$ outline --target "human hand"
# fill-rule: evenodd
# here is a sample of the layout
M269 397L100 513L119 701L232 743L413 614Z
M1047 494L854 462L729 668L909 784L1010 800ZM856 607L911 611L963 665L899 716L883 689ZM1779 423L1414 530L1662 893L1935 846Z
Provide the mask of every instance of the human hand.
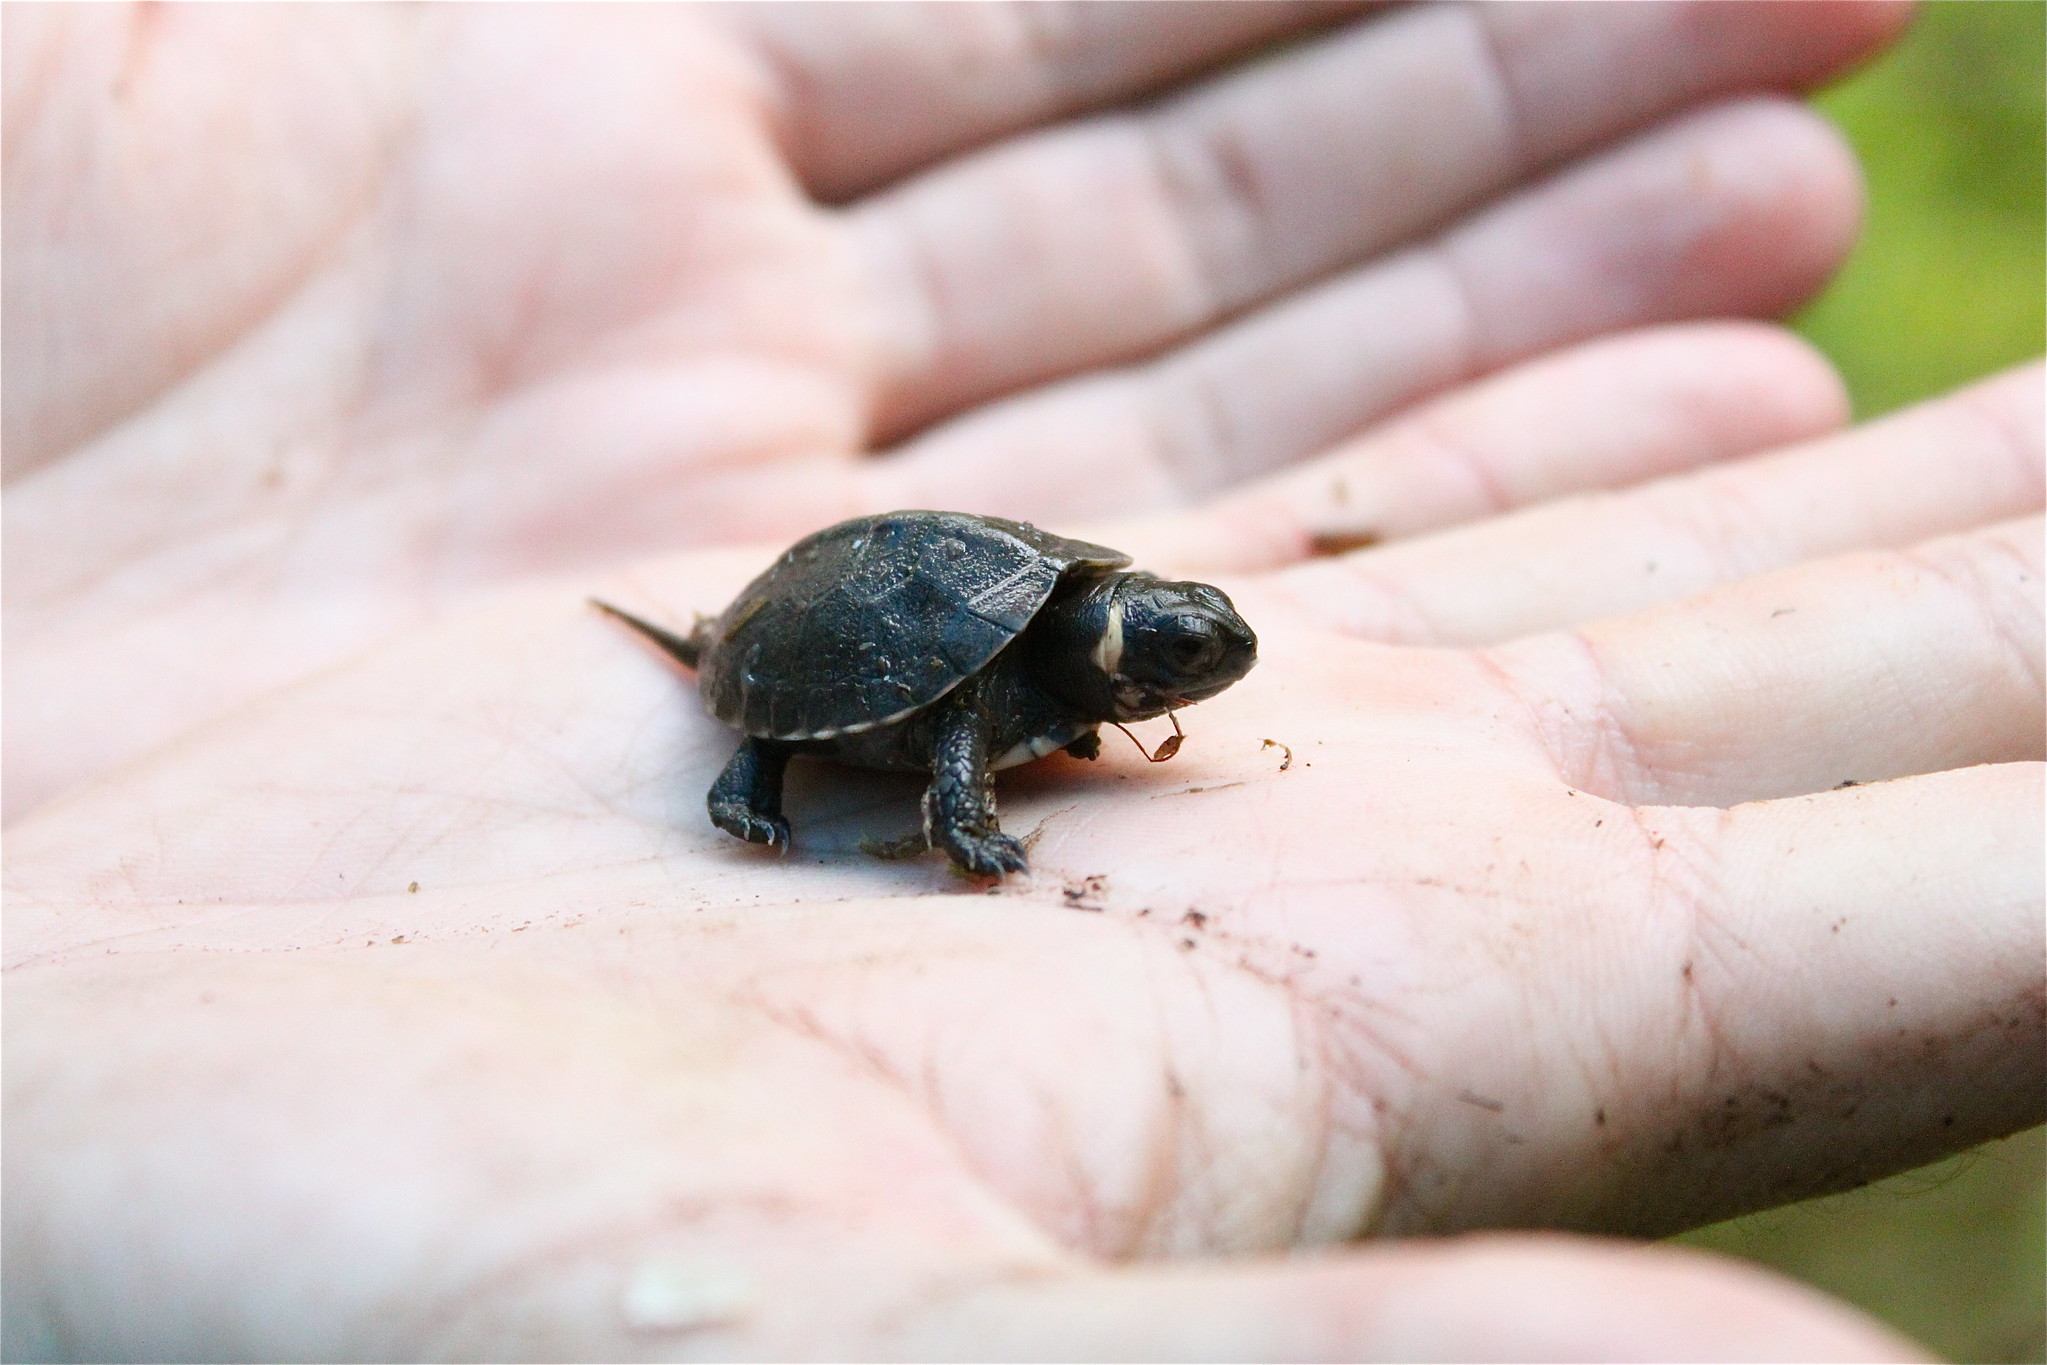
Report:
M1814 115L1762 93L1815 85L1882 44L1903 21L1898 6L1697 5L1411 9L1331 29L1348 11L1303 6L404 9L17 8L7 12L6 800L13 814L403 625L531 581L686 545L785 539L852 512L927 504L1065 521L1172 505L1342 441L1414 399L1576 339L1659 320L1781 313L1826 279L1854 235L1856 179L1845 149ZM1726 409L1744 406L1779 353L1726 337L1693 360ZM1761 420L1736 433L1751 449L1804 433ZM1839 416L1825 401L1768 410L1796 426Z
M1805 1292L1694 1254L1542 1236L1381 1243L1286 1260L1276 1253L1364 1236L1510 1228L1658 1233L1877 1177L2042 1119L2040 373L2032 369L1859 431L1582 500L1545 497L1657 445L1603 440L1632 410L1584 381L1621 341L1502 377L1210 511L1129 528L1157 555L1245 564L1283 558L1262 529L1344 516L1334 491L1412 473L1416 445L1444 441L1471 461L1428 505L1456 529L1221 579L1262 633L1263 664L1191 714L1182 756L1159 768L1112 744L1094 766L1057 758L1004 777L1004 821L1033 842L1033 875L982 894L935 862L877 863L857 848L911 826L914 784L825 768L791 774L796 852L779 859L709 829L701 796L732 744L668 668L566 590L545 589L418 633L238 713L9 832L6 1354L631 1358L640 1356L1878 1358L1907 1348ZM678 617L722 604L767 552L668 559L589 587ZM1455 504L1520 491L1538 505L1488 520Z

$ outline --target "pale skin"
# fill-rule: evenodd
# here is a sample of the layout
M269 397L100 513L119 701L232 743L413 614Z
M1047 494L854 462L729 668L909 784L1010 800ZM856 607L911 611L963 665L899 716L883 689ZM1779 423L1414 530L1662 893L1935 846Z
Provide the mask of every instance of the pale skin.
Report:
M1857 430L1823 361L1763 323L1819 286L1853 236L1855 172L1812 115L1754 92L1815 85L1879 48L1903 20L1889 7L1674 6L1400 11L1363 24L1294 8L670 10L12 10L6 22L6 1354L112 1358L804 1356L1882 1358L1914 1350L1837 1304L1731 1263L1577 1233L1657 1234L1884 1175L2042 1121L2040 374L2029 368ZM961 504L1090 536L1224 586L1260 633L1260 668L1187 716L1187 747L1154 767L1113 734L1096 764L1057 758L1003 776L1003 826L1031 841L1032 873L988 894L935 861L877 862L858 845L914 826L915 781L797 767L788 793L798 846L780 858L711 830L701 797L733 746L673 669L582 603L590 592L677 624L718 606L790 536L854 511ZM1185 77L1169 97L1107 119L1096 112Z

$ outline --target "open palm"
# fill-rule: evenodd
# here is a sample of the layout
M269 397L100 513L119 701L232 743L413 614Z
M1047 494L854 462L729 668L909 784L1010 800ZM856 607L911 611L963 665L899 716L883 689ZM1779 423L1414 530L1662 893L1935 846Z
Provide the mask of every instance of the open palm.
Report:
M796 1353L1254 1354L1577 1349L1593 1338L1680 1351L1873 1349L1754 1289L1636 1254L1512 1245L1201 1271L1103 1268L1128 1256L1273 1250L1379 1233L1538 1225L1653 1233L1865 1179L2039 1119L2038 763L2039 708L2037 523L1795 565L1644 612L1476 652L1369 644L1327 623L1379 593L1423 614L1469 596L1453 571L1403 572L1450 540L1471 575L1566 561L1583 527L1530 558L1539 523L1586 514L1568 503L1379 551L1372 589L1304 580L1321 565L1225 580L1265 634L1253 677L1188 715L1194 738L1168 766L1112 746L1096 765L1056 758L1004 783L1005 819L1033 844L1033 875L983 892L936 861L881 862L860 850L915 826L913 782L799 766L791 797L799 848L781 859L712 831L700 795L732 744L661 661L567 593L542 591L422 632L242 712L16 828L10 840L10 1018L11 1137L10 1180L33 1191L37 1281L9 1285L62 1350L249 1355ZM1909 494L1861 498L1858 534L1879 544L1936 520L1911 473L1961 473L1979 518L2038 500L2038 377L2029 373L1867 431L1649 486L1619 501L1766 506L1819 476L1887 468ZM688 607L726 599L759 557L736 552L646 565L604 586ZM1435 1307L1472 1293L1529 1295L1544 1308L1474 1323ZM1663 539L1672 563L1764 545L1754 529L1740 546ZM157 1172L139 1201L112 1175L140 1159ZM1617 564L1578 580L1581 600L1608 600ZM128 1284L122 1314L93 1307L107 1283ZM1514 385L1455 402L1469 416ZM83 1077L76 1048L109 1040Z
M1430 10L1320 39L1111 125L1003 135L1214 60L1299 16L1202 9L1150 15L1147 42L1095 33L1061 84L1017 78L1072 53L1047 34L969 82L928 54L934 17L784 21L785 10L502 20L410 42L499 98L498 61L538 50L563 82L446 127L518 138L521 161L382 131L372 202L434 239L436 176L480 178L432 260L412 260L335 236L284 300L158 393L52 372L46 412L9 407L9 450L41 452L9 488L9 795L20 763L40 809L8 834L7 1354L254 1356L1729 1354L1875 1353L1890 1344L1783 1288L1671 1253L1526 1237L1260 1258L1363 1236L1517 1226L1654 1233L1866 1179L2040 1119L2039 524L2040 398L2033 371L1843 436L1833 381L1794 342L1748 324L1647 330L1471 377L1635 321L1780 306L1838 249L1825 215L1697 174L1775 147L1807 186L1835 152L1775 104L1698 115L1510 199L1426 248L1375 258L1568 153L1710 90L1816 76L1883 27L1802 40L1803 74L1774 69L1679 79L1598 118L1563 97L1486 176L1451 114L1410 88L1380 117L1462 149L1441 184L1386 143L1329 177L1279 175L1287 147L1355 119L1362 71L1408 70L1475 22ZM670 667L583 604L588 591L679 622L730 598L785 535L849 511L916 502L1040 516L1224 584L1261 633L1260 669L1195 710L1175 761L1053 759L1002 779L1004 825L1031 843L1033 873L992 888L862 851L914 826L914 783L812 766L791 772L795 851L779 858L712 831L701 798L732 744ZM1183 163L1200 249L1104 195L1130 178L1069 146L1235 98L1270 122L1265 144L1233 124L1221 182ZM694 139L648 130L640 72L676 73ZM615 167L608 197L535 174L548 156ZM1327 221L1395 165L1412 178L1398 207ZM891 116L888 91L944 103L945 144ZM1680 9L1580 24L1547 61ZM1810 248L1745 262L1726 253L1788 223ZM81 779L180 730L178 740L94 784ZM423 617L340 668L271 688ZM35 731L13 704L25 655ZM189 318L156 339L189 359ZM905 172L990 139L978 158Z

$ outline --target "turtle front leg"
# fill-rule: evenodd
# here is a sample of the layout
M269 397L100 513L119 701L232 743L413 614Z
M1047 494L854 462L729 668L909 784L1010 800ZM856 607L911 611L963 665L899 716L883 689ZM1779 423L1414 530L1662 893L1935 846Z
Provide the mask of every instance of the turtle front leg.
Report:
M706 797L710 818L717 827L741 839L784 850L790 846L790 827L781 813L782 786L790 751L783 745L748 736L715 781Z
M989 725L970 698L962 698L949 708L937 731L932 759L932 782L923 800L927 836L946 852L956 867L973 875L995 877L1027 869L1027 859L1019 841L1001 832L995 812L989 768Z

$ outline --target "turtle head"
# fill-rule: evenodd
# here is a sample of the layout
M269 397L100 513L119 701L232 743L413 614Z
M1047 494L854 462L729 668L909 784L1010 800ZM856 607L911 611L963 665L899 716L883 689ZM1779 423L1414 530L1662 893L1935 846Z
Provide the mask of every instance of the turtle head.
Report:
M1256 662L1256 637L1224 593L1209 584L1161 580L1143 572L1106 575L1088 589L1050 607L1046 645L1035 652L1040 684L1091 719L1118 722L1146 719L1213 696L1244 676Z

